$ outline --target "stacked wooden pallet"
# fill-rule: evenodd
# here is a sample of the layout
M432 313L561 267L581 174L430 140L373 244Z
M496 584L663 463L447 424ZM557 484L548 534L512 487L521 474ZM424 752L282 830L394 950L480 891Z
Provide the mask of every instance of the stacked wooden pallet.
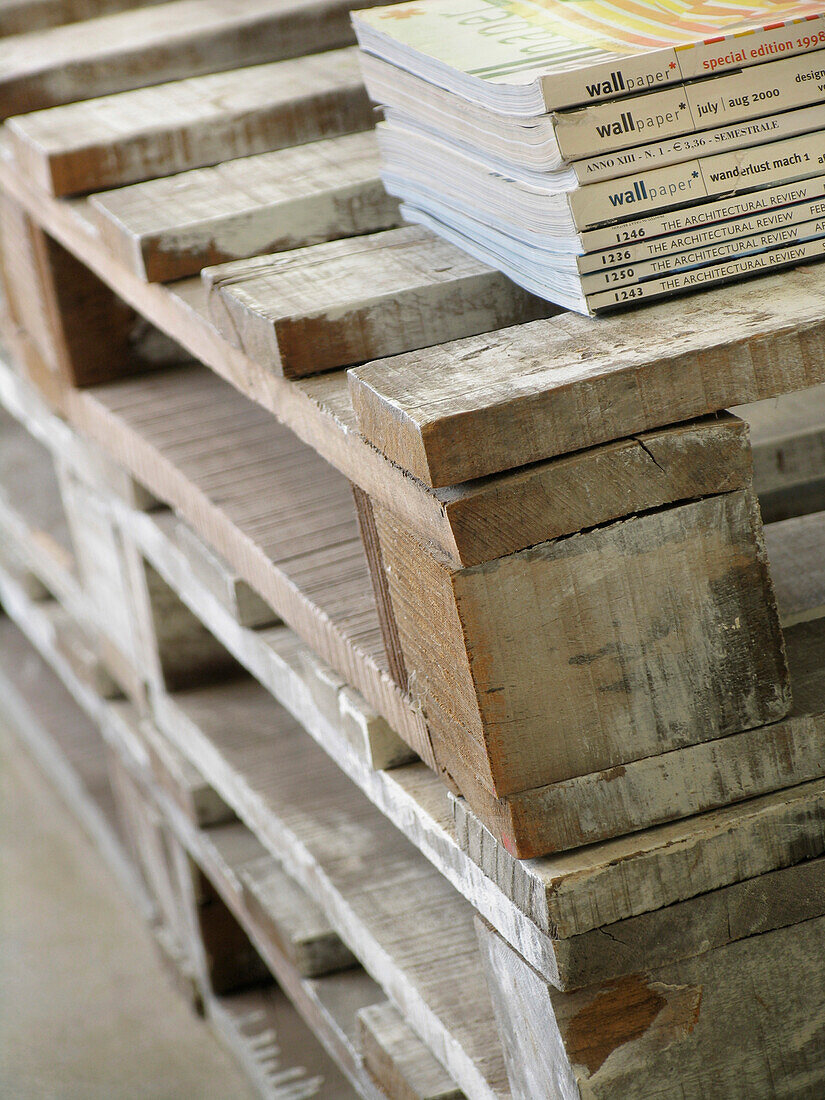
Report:
M370 113L351 51L345 6L311 0L272 3L178 0L0 42L0 108L8 118L0 162L4 335L11 359L1 370L0 599L40 657L4 627L3 657L13 670L45 660L92 721L66 721L15 673L7 693L66 791L99 796L86 817L134 882L179 973L237 1046L270 1052L252 1070L266 1094L410 1097L818 1096L825 1087L825 1016L819 990L825 937L825 591L818 551L824 537L821 394L792 395L825 380L821 342L823 275L805 268L752 288L732 288L597 323L549 311L497 274L399 220L378 182ZM280 1066L263 1036L289 1025L265 976L272 974L327 1050L312 1072ZM726 407L777 397L732 416Z

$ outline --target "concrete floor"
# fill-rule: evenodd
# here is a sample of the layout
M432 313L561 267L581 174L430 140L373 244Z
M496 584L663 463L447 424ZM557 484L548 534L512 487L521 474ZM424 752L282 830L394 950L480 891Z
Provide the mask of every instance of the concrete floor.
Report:
M0 1099L5 1100L201 1100L251 1100L253 1093L233 1061L203 1022L193 1015L163 970L148 932L81 829L6 728L0 728Z

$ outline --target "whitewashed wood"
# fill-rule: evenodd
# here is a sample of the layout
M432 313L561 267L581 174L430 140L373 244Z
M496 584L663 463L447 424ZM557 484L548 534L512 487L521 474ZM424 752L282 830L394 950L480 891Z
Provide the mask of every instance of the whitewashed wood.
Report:
M263 253L277 252L399 225L397 203L384 189L380 181L378 152L373 132L344 135L237 159L91 196L90 205L107 245L118 258L144 280L166 281L198 273L202 267Z
M677 1094L685 1100L705 1100L708 1096L789 1098L816 1097L825 1087L825 1018L820 989L825 943L825 917L738 942L706 954L575 993L560 993L547 986L493 931L478 923L481 946L505 1047L514 1096L521 1100L596 1100L607 1097L634 1100Z
M825 783L821 779L704 814L584 848L541 859L518 861L508 854L459 799L455 807L458 840L463 849L524 913L552 937L566 938L775 870L824 854L825 844L821 828Z
M360 77L354 49L201 76L19 116L7 123L16 161L37 186L58 195L94 190L166 175L370 127L373 119Z
M359 1094L351 1088L325 1057L322 1049L312 1042L311 1036L293 1011L285 994L276 985L262 989L246 991L223 997L209 997L206 1006L207 1017L236 1058L264 1100L351 1100ZM290 1054L292 1050L313 1051L311 1065L295 1065Z
M324 909L331 923L469 1097L505 1096L508 1088L472 936L471 908L351 784L283 710L255 683L241 681L215 689L201 689L157 700L157 718L163 729L197 766L264 844L288 863L297 880Z
M773 522L825 508L825 387L818 386L740 407L735 412L749 425L754 465L754 481L765 522Z
M341 686L337 711L328 695L332 681L328 676L319 691L316 673L321 669L316 657L284 626L254 632L240 628L211 597L194 583L190 572L151 515L132 515L128 527L142 551L191 609L195 607L215 636L296 718L343 771L469 901L509 938L537 969L555 981L558 971L552 942L535 927L457 846L446 787L423 763L397 767L388 772L376 771L364 749L364 737L379 721L356 691Z
M276 938L303 977L312 978L357 965L357 959L342 943L323 912L272 858L262 851L259 860L247 864L240 873L241 884L249 906L254 905L258 914L266 914L272 921Z
M0 520L9 531L9 537L26 546L28 564L54 594L71 598L76 592L78 583L74 550L60 494L54 463L48 451L28 434L22 426L5 411L0 411Z
M349 485L314 452L259 408L202 368L185 368L83 393L83 404L101 414L97 439L118 455L129 453L129 468L192 525L324 660L367 698L370 704L423 759L432 762L432 750L422 718L390 677Z
M202 584L208 588L242 626L253 628L271 624L278 621L276 613L241 577L186 524L177 520L171 512L156 517L158 522L174 528L173 538L182 553L186 556L192 570Z
M93 721L80 712L72 696L63 687L37 652L9 616L0 616L0 710L78 820L101 854L123 889L144 918L151 917L151 904L129 858L124 841L118 830L117 817L103 753L104 744ZM4 587L1 596L5 607L7 593Z
M148 6L162 0L1 0L0 5L0 36L28 33L50 27L88 19L122 10Z
M307 375L543 316L552 308L523 291L505 277L419 227L406 227L382 233L330 242L271 256L261 256L203 270L202 277L209 288L210 315L220 332L253 359L291 379Z
M790 698L778 619L766 567L758 509L753 494L742 490L660 510L536 546L474 568L455 569L421 543L385 508L374 508L385 571L412 695L427 717L437 758L471 803L479 789L503 796L581 776L776 720L788 713ZM525 840L512 848L520 856L545 854ZM584 818L578 844L594 839ZM514 814L510 837L519 830Z
M569 314L356 368L349 375L354 407L362 434L390 458L430 485L442 486L573 451L713 411L809 387L824 381L821 326L824 279L822 267L808 267L760 281L757 294L751 285L735 284L697 296L599 320Z
M825 560L822 555L825 548L825 512L816 512L768 524L765 528L765 540L775 585L777 601L783 625L786 629L792 625L820 618L825 614Z
M368 1069L392 1100L460 1100L462 1095L455 1084L388 1001L362 1009L358 1014L365 1061Z
M232 69L347 45L354 40L345 6L332 0L283 0L275 5L269 0L176 0L170 3L115 14L0 41L0 113L3 117L171 80Z

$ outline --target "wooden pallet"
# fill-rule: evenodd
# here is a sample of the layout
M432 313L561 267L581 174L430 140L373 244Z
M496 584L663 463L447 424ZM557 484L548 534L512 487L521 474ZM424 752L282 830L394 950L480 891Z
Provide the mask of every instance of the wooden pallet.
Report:
M305 33L319 6L296 2L274 16L249 0L230 14L203 0L180 0L9 44L5 94L19 114L7 124L0 163L0 224L6 304L2 327L19 373L0 371L1 403L54 451L76 562L75 596L57 593L97 662L245 828L298 879L454 1083L421 1077L475 1095L648 1095L668 1073L654 1048L697 1008L689 997L667 1005L627 982L633 973L678 983L730 959L757 960L803 925L815 944L820 887L823 707L817 395L790 394L825 380L818 353L821 276L811 267L746 287L733 287L600 322L556 313L419 229L403 229L378 188L371 122L341 10L329 6L328 38ZM302 773L328 776L331 812L374 823L364 850L393 853L431 905L435 943L418 968L421 928L404 923L397 876L387 871L388 927L376 899L294 803ZM783 1061L795 1040L776 1022L777 1041L743 1054L727 1041L718 1073L729 1089L817 1090L822 1075L812 1046ZM393 1017L365 1018L359 1065L400 1096L412 1087L401 1065L415 1051ZM0 516L16 549L4 590L20 621L39 621L28 548L39 520L10 501ZM676 1030L686 1095L707 1094L707 1046L724 1010L737 1025L720 984L699 1029ZM556 1038L549 1062L511 1039L512 1016L524 995ZM482 1028L454 995L461 980L486 1009ZM245 928L216 862L206 878ZM632 1036L616 1022L626 1007L615 986L639 1008ZM780 407L749 406L734 418L724 408L772 397ZM367 1088L340 1050L338 1062L357 1089ZM260 729L277 728L282 760ZM470 925L482 914L480 956Z

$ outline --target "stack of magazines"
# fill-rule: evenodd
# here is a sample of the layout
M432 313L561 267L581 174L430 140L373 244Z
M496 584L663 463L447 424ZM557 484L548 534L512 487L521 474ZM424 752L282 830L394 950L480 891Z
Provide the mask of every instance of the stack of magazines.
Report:
M378 131L386 190L401 199L406 220L423 224L536 294L570 309L590 313L825 257L825 5L754 0L415 0L353 14L368 91L386 117Z

